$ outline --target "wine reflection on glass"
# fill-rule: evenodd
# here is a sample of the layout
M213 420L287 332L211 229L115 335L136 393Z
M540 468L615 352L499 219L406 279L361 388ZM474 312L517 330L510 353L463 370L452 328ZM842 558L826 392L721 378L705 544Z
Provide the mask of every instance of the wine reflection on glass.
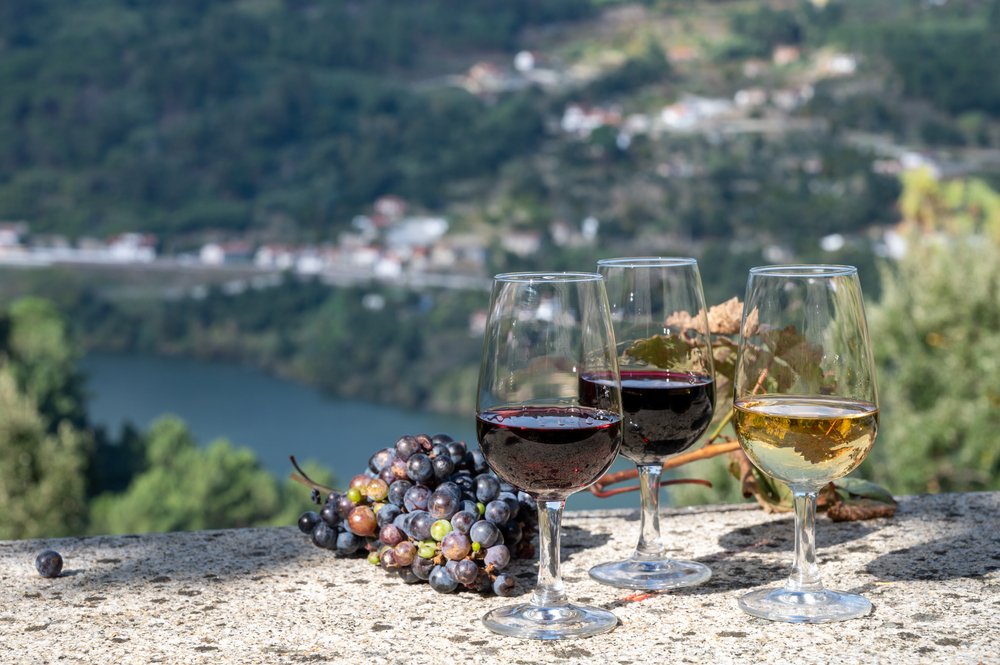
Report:
M590 576L603 583L620 588L655 590L692 586L711 578L710 568L698 562L671 559L660 533L659 516L660 481L664 459L690 449L707 429L713 417L715 398L711 345L701 281L696 260L688 258L637 257L599 260L599 273L605 278L618 350L624 418L624 433L621 454L637 465L640 479L641 522L638 543L630 558L600 564L590 569ZM585 376L596 388L602 381Z
M821 582L815 555L815 513L817 493L826 484L850 473L865 459L875 440L879 419L875 371L857 269L851 266L821 265L753 267L748 278L734 384L734 426L741 445L752 463L764 473L790 485L795 513L795 558L791 575L782 588L754 591L740 598L739 606L750 615L772 620L815 623L845 620L869 614L872 604L860 595L827 590Z
M603 280L597 273L514 273L495 276L484 341L477 400L477 438L487 462L500 478L530 495L537 501L540 557L537 584L529 602L495 609L482 618L487 628L501 634L534 639L559 639L587 636L609 631L618 624L614 614L602 609L569 603L560 575L560 525L566 497L596 482L611 467L621 445L622 407L613 333ZM580 400L580 376L591 374L609 378L585 405Z

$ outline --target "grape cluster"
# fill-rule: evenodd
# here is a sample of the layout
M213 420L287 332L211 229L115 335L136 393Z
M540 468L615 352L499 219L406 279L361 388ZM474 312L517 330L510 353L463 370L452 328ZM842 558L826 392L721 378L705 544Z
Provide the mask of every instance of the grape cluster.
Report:
M369 562L399 576L408 583L427 581L434 590L447 594L461 587L510 597L517 591L514 577L506 571L512 557L533 558L532 535L536 528L536 505L533 498L499 479L487 466L483 454L444 434L402 436L393 447L380 450L370 457L368 471L353 477L346 492L331 492L324 498L319 489L313 489L313 500L323 508L301 514L297 525L319 547L332 550L341 556L366 554Z

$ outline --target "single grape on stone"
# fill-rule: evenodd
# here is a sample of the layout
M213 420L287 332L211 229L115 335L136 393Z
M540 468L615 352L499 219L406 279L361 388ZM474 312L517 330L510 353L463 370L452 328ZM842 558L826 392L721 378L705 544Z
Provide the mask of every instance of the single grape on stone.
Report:
M44 550L37 555L35 561L35 566L38 573L45 578L54 578L59 576L63 567L63 560L61 555L57 552L53 550Z

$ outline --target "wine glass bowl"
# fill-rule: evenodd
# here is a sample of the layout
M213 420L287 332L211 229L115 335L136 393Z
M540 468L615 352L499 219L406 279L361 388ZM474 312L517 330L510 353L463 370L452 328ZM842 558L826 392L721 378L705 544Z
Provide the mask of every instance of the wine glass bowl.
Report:
M598 634L616 627L618 618L607 610L568 603L559 572L559 537L561 517L566 497L594 483L611 467L621 445L622 418L620 386L607 298L602 277L595 273L510 273L495 276L485 334L477 398L477 437L486 460L498 477L534 497L538 504L540 564L538 582L529 602L495 609L482 619L487 628L500 634L537 639L560 639ZM580 387L582 376L604 376L605 382L583 401Z
M748 280L734 382L734 428L743 450L760 471L790 485L795 511L795 564L784 588L755 591L740 598L739 606L751 615L774 620L815 623L844 620L868 614L872 606L863 596L824 589L815 560L815 506L818 489L854 470L863 461L874 443L879 423L875 371L857 271L853 266L802 265L798 266L767 266L751 269Z
M589 575L600 582L620 588L655 590L692 586L710 578L711 569L700 563L669 558L659 530L659 494L663 460L691 448L709 426L716 408L711 343L699 271L695 259L683 258L638 257L601 260L597 265L606 282L616 337L625 424L621 454L638 465L642 509L639 542L629 559L603 563L592 568ZM601 385L600 377L582 377L582 394L588 395Z

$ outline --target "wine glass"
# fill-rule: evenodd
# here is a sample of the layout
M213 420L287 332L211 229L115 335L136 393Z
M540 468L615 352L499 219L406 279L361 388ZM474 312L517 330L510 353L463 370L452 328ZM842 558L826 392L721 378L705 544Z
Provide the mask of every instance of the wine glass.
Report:
M864 460L875 440L879 419L874 365L857 269L851 266L823 265L762 266L751 269L748 281L734 384L734 426L743 450L760 471L791 486L795 515L795 559L790 577L782 588L755 591L740 598L739 607L751 615L773 620L816 623L844 620L868 614L872 605L863 596L824 589L815 558L815 509L818 489L852 471Z
M638 543L632 555L626 560L602 563L590 569L591 577L605 584L623 588L655 590L692 586L710 578L711 570L701 563L670 559L659 532L659 494L663 460L690 448L702 436L712 419L715 401L711 345L701 281L696 260L688 258L648 258L620 258L598 261L599 272L604 276L612 313L620 371L625 425L621 454L637 465L640 479L641 520Z
M621 444L621 397L609 310L603 281L597 273L508 273L495 276L485 334L477 401L477 437L487 462L500 478L535 498L537 502L540 558L537 586L529 602L492 610L482 621L493 632L525 638L556 639L587 636L609 631L618 624L615 615L603 609L570 604L564 591L559 568L560 521L567 496L596 482L612 465ZM582 379L591 376L605 380L594 397L584 405L579 394Z

